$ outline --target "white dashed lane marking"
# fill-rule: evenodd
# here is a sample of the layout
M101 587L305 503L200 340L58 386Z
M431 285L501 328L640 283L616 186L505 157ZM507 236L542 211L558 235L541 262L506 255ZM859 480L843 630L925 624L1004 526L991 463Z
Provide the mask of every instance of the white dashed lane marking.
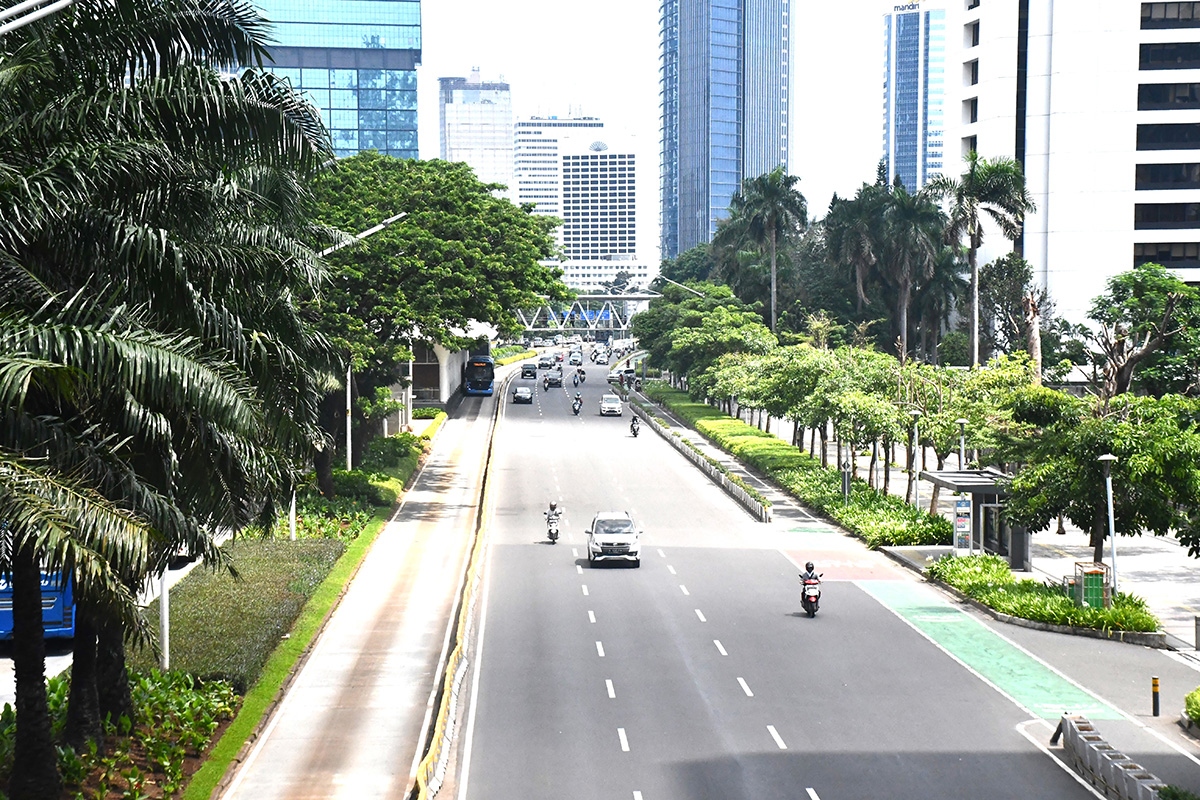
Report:
M589 622L593 624L597 623L596 622L596 618L593 610L589 610L588 613Z
M739 684L745 693L749 697L754 697L753 693L746 682L742 677L738 677L737 680Z
M719 653L723 656L727 656L728 654L722 644L719 640L712 640L715 646Z
M699 608L694 610L700 622L707 622L706 618Z
M686 596L690 595L689 591L685 585L680 585L679 587L682 593Z
M615 689L613 683L611 679L606 679L605 683L608 695L610 698L615 699Z
M767 729L780 750L785 750L788 748L778 733L774 726L768 724Z
M630 752L628 740L624 728L617 728L622 752Z
M596 641L596 646L597 652L599 657L604 657L605 653L604 654L604 649L601 641Z

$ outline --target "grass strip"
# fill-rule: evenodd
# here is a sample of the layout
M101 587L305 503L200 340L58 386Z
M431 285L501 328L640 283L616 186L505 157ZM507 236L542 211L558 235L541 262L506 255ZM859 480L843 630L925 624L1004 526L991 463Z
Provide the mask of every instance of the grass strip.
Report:
M307 651L373 543L391 517L392 509L378 509L362 535L350 544L305 606L287 638L281 641L268 660L257 683L246 694L237 715L210 753L203 766L194 774L183 795L184 800L207 800L275 701L299 660Z
M1017 580L1005 560L993 554L942 558L928 568L928 577L941 581L968 596L1003 614L1049 624L1108 631L1134 631L1153 632L1159 630L1159 622L1148 610L1144 600L1135 596L1118 592L1111 607L1097 608L1076 604L1059 586L1028 579Z

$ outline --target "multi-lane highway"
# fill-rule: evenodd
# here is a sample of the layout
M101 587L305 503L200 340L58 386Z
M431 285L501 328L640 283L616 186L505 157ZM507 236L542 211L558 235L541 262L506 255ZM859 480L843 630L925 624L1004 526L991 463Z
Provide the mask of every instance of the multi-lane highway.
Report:
M569 409L573 388L543 390L539 379L533 405L504 404L495 440L491 496L494 504L478 646L457 779L457 795L464 800L593 798L763 800L770 798L1083 798L1095 796L1042 750L1058 713L1070 707L1100 719L1120 717L1117 712L877 554L870 553L817 520L788 519L765 525L754 521L651 431L631 437L628 411L620 418L598 416L603 370L583 385L584 412L576 418ZM630 510L645 530L641 570L619 565L588 566L583 533L595 511ZM800 611L796 563L811 557L826 574L821 612L811 620ZM541 512L553 498L567 509L559 544L548 544Z

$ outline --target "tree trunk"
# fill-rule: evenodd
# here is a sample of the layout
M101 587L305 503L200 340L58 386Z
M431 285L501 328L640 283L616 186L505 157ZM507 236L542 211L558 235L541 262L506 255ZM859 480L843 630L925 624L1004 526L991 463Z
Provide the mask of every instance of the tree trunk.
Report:
M883 481L882 494L887 495L890 488L890 475L891 453L891 442L886 442L884 449L883 467L884 475Z
M1097 504L1092 528L1091 545L1094 549L1093 558L1094 563L1103 563L1104 545L1107 534L1107 500Z
M57 754L52 736L45 673L45 644L42 611L41 574L38 555L32 545L23 542L12 555L13 621L13 656L15 679L16 730L13 753L13 767L8 786L9 800L42 800L59 797L63 788L57 765Z
M64 740L79 752L83 752L88 741L99 741L102 730L96 680L96 659L97 655L95 614L91 603L81 600L77 604L76 629L74 638L70 690L64 736Z
M822 467L828 467L828 433L826 425L822 424L820 431L821 447L821 453L820 462Z
M899 294L898 313L900 332L900 360L902 364L907 360L908 350L908 314L911 290L907 282L902 282Z
M317 451L314 458L314 465L319 491L326 499L334 499L335 491L332 474L332 463L333 453L329 448Z
M103 620L98 623L97 636L97 654L96 677L99 707L101 719L117 720L123 715L133 717L133 707L125 656L124 628L119 621Z
M776 231L773 224L770 233L770 238L771 258L770 262L771 272L771 321L770 328L773 334L776 330L777 324L777 252Z
M1029 294L1023 298L1028 340L1028 348L1032 363L1034 374L1034 384L1040 386L1042 382L1042 354L1040 332L1040 309L1033 294Z
M978 250L978 245L976 241L976 232L972 229L970 233L970 243L968 254L970 273L971 310L970 327L971 353L971 365L974 369L979 366L979 271L977 254ZM977 223L973 227L977 227Z
M810 429L809 446L809 452L808 454L811 458L815 458L816 454L817 429L815 428Z
M907 485L905 497L905 503L912 503L916 463L916 442L910 434L910 443L906 455L906 461L908 473L907 480Z
M937 508L940 497L940 493L941 487L936 483L934 483L931 496L930 509L931 513L938 514ZM942 454L936 454L937 468L940 472L944 468L945 458Z
M868 480L872 489L877 489L877 475L879 444L877 439L872 444L871 458L868 470Z
M798 420L793 420L793 431L792 442L793 446L798 446L802 447L803 443L802 436Z

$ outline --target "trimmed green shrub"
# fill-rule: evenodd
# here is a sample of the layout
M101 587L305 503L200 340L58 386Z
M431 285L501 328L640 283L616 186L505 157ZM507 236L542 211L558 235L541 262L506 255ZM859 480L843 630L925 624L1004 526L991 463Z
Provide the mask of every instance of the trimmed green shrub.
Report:
M345 544L338 540L318 539L301 541L236 540L224 548L239 577L235 578L225 569L215 573L200 565L171 590L171 658L173 667L203 680L219 679L229 681L240 695L257 680L264 663L294 622L302 608L345 549ZM146 673L155 668L157 660L149 647L129 652L130 666ZM145 612L152 631L158 629L158 604L152 604Z
M821 466L818 460L775 436L714 409L660 383L653 383L646 390L646 394L670 408L672 413L686 421L706 438L742 462L756 468L787 492L808 506L824 514L865 541L870 547L950 544L954 526L947 520L918 509L895 496L880 494L864 481L852 480L849 505L843 501L840 471Z
M945 557L928 568L927 575L948 585L1002 613L1044 623L1101 630L1116 630L1154 632L1159 628L1158 620L1149 612L1144 600L1132 595L1118 593L1111 608L1094 608L1076 605L1073 600L1065 595L1059 586L1028 579L1017 580L1005 560L995 555L977 555L964 557Z
M370 503L375 506L386 507L395 503L397 498L396 492L390 488L371 482L375 480L382 482L387 480L387 475L378 475L360 470L347 471L334 469L333 474L334 491L336 496L343 497L357 498Z
M1159 791L1157 797L1161 800L1200 800L1200 795L1175 786L1168 785Z
M413 450L420 449L420 436L407 432L401 432L390 436L373 438L369 444L363 460L363 466L368 469L375 470L380 470L398 467L402 462Z
M1185 696L1185 710L1189 718L1195 722L1200 724L1200 686Z
M423 407L417 407L412 410L412 419L433 419L439 414L444 413L443 410L435 406L427 406Z

